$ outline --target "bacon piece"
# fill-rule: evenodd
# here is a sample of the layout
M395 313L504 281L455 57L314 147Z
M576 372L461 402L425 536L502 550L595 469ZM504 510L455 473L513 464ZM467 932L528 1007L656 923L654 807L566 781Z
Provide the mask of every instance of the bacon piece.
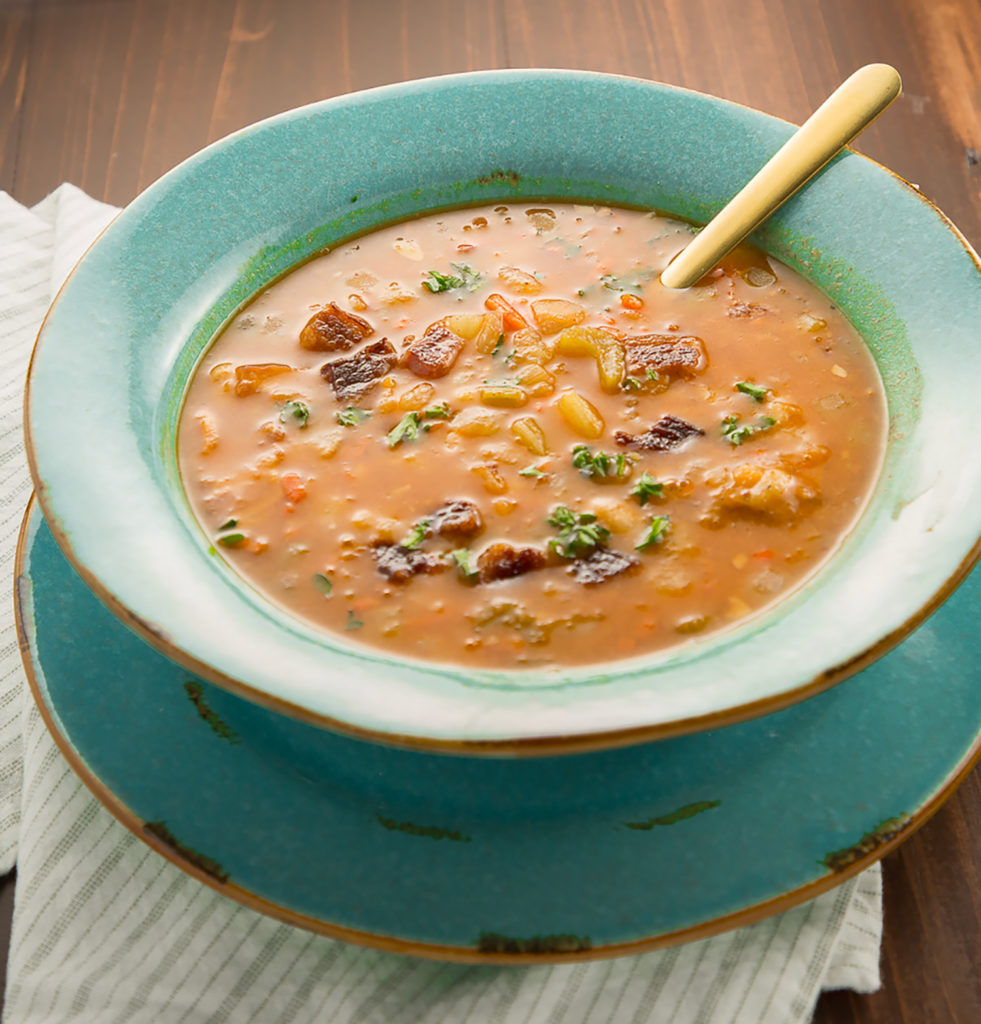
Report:
M314 314L304 327L299 336L299 343L302 348L315 351L326 351L347 350L375 332L373 326L363 319L342 309L332 302Z
M477 560L480 584L513 577L545 567L547 560L545 553L534 547L515 548L506 543L500 542L491 545L483 550Z
M421 573L430 574L446 571L448 564L440 555L428 553L396 544L378 543L372 549L379 572L394 583L406 583L414 576Z
M574 559L567 571L579 582L587 586L595 585L621 574L638 568L640 564L638 559L614 550L599 547L586 557Z
M339 358L325 364L321 369L321 375L330 382L338 401L353 402L358 400L371 389L396 365L398 358L395 348L384 338L367 346L349 356Z
M445 376L451 369L465 344L464 339L441 324L437 323L429 326L422 337L412 342L405 354L406 365L412 372L421 377L430 379Z
M635 436L620 430L615 432L615 440L618 445L650 451L667 451L679 447L692 437L704 435L704 431L682 419L671 415L664 415L644 433Z
M472 502L465 500L455 500L447 503L435 511L430 518L428 533L447 537L470 538L481 532L484 526L479 508Z
M677 337L673 335L649 334L625 339L626 374L642 381L647 379L649 371L671 377L688 379L704 371L708 364L707 357L702 339L694 336Z

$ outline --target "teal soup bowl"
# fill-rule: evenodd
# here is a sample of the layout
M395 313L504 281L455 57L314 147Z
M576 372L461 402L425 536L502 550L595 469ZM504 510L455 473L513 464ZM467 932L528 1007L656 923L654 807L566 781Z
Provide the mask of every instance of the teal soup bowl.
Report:
M76 268L45 320L31 367L27 401L29 451L43 514L62 549L87 584L109 607L165 654L201 677L260 704L350 735L427 750L466 753L555 753L600 748L715 727L776 710L828 688L891 648L951 592L977 558L981 533L981 459L964 457L977 433L977 394L981 373L981 280L977 258L953 226L909 184L856 153L844 152L766 224L754 241L815 283L840 307L867 341L886 387L889 427L884 461L866 510L834 555L796 592L752 620L658 654L585 667L476 670L394 656L315 629L269 603L213 554L183 492L176 456L177 425L188 377L216 332L240 306L299 261L355 233L434 208L528 198L631 204L704 223L793 132L785 122L711 97L645 81L572 71L496 71L406 83L316 103L246 128L187 160L143 193L112 223Z

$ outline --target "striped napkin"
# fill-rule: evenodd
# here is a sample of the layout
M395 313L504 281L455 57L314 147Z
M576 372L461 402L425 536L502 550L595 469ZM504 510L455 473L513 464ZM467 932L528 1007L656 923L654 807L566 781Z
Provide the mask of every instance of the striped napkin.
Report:
M881 878L878 865L810 903L737 931L667 950L602 962L502 968L443 964L365 949L295 929L247 909L197 882L147 848L108 813L76 778L47 733L25 685L10 601L0 607L0 873L18 868L4 1023L9 1024L295 1024L330 1022L337 1024L647 1024L660 1021L675 1024L792 1024L809 1020L821 990L846 987L863 993L878 989L881 928ZM17 530L31 490L21 436L21 394L29 353L45 309L70 268L116 211L66 184L30 211L0 192L0 565L9 595Z

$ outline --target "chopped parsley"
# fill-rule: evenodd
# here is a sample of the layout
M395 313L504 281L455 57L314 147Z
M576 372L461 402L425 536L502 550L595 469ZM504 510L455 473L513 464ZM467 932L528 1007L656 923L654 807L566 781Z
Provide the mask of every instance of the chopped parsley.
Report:
M595 514L587 512L577 513L565 506L556 506L547 520L548 524L559 529L558 538L550 541L549 547L562 557L571 559L588 555L597 548L604 545L610 536L610 531L599 523Z
M438 293L463 288L469 291L476 291L484 282L484 276L467 265L450 263L450 266L456 274L443 274L435 270L431 270L427 272L431 280L423 280L423 286L433 293Z
M493 358L497 356L505 340L505 334L502 332L496 340L490 354Z
M230 518L223 524L218 528L221 531L232 529L238 525L238 520L235 518Z
M636 390L641 388L642 382L637 378L633 376L626 376L623 381L622 386L623 390Z
M598 452L594 455L588 446L580 444L573 447L572 463L584 476L592 478L603 478L613 476L622 478L626 472L631 458L626 453L618 453L615 457L603 452Z
M346 410L335 412L335 416L338 423L346 427L355 427L359 425L370 417L370 412L354 407L348 407Z
M310 415L310 409L304 402L297 400L289 400L284 404L279 417L281 422L285 423L291 420L296 420L300 429L305 428Z
M345 625L345 630L352 630L362 628L364 624L352 609L348 609Z
M218 543L225 547L233 548L243 543L246 538L244 534L240 533L230 533L217 538Z
M404 441L417 440L421 423L421 418L418 412L413 411L406 414L399 422L385 437L390 448L394 448Z
M390 448L395 448L404 441L413 441L418 439L420 431L426 432L431 429L431 424L424 421L430 420L449 419L452 415L449 405L444 402L429 407L421 413L414 411L407 413L391 431L385 437Z
M518 475L531 478L541 478L546 474L541 470L534 466L528 466L518 471Z
M768 388L745 381L740 381L735 384L735 390L752 397L757 402L762 403L769 392Z
M330 596L333 588L333 584L329 577L324 573L317 573L312 576L312 581L315 588L326 597Z
M648 368L646 371L647 378L652 381L656 382L660 380L660 376L658 372L652 368Z
M635 547L636 550L644 550L663 541L670 528L670 517L666 515L654 517L650 522L647 533L643 539Z
M413 526L405 540L402 541L402 547L412 550L418 548L426 538L428 529L431 522L431 518L423 518Z
M722 434L734 446L741 445L746 439L755 434L768 430L776 424L776 420L768 416L761 416L756 424L740 424L738 416L728 416L722 422Z
M452 557L462 575L467 578L471 578L477 576L479 571L471 565L471 552L465 548L461 548L452 551Z
M424 412L424 418L428 420L435 419L449 419L451 414L450 408L447 402L442 402L429 407Z
M650 500L661 497L664 486L648 473L644 472L634 487L630 490L630 495L637 497L640 505L643 506Z

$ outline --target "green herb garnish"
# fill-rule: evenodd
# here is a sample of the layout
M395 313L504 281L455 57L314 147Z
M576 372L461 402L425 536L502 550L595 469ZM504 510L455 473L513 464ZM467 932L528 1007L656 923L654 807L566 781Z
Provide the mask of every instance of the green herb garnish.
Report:
M642 382L637 378L633 376L626 376L623 381L622 386L623 390L636 390L641 388Z
M603 452L598 452L594 455L589 447L585 445L576 445L573 449L572 464L585 476L592 478L601 478L609 476L624 477L631 458L624 453L618 453L615 458Z
M661 497L664 486L648 473L644 472L634 487L630 490L630 496L636 496L641 506L645 505L647 501Z
M740 424L738 416L728 416L722 422L722 432L724 437L735 446L741 445L746 439L754 434L766 431L776 424L776 420L768 416L761 416L756 424Z
M471 578L479 575L479 570L473 567L470 560L472 555L469 550L464 548L454 550L451 554L453 559L463 576L467 578Z
M735 384L735 390L750 396L760 403L765 399L770 390L765 387L761 386L745 381L740 381Z
M505 334L501 333L498 337L490 353L492 357L496 357L498 354L505 340Z
M533 466L529 466L518 471L518 475L531 478L540 478L544 476L544 472Z
M280 414L280 421L284 423L292 419L297 421L300 429L305 428L310 415L309 407L301 401L297 400L289 400L284 405Z
M599 523L593 513L585 512L577 514L565 506L557 506L547 520L548 524L559 529L559 537L550 541L550 547L562 557L570 559L587 555L607 542L611 532Z
M438 293L465 287L468 291L475 291L484 283L484 276L467 265L450 263L450 267L457 273L453 274L443 274L437 271L431 270L427 272L432 281L423 280L423 286L433 293Z
M364 622L358 618L356 614L353 610L349 609L347 612L347 618L345 624L345 630L351 630L358 629L364 626Z
M660 375L654 369L648 368L646 371L647 378L652 381L656 382L660 380Z
M326 597L330 596L333 588L333 584L329 577L324 573L317 573L312 576L312 581L315 588Z
M404 441L417 440L421 423L421 418L418 412L413 411L406 414L399 422L385 437L390 448L394 448Z
M239 524L237 518L230 518L223 524L218 528L221 531L232 529Z
M223 546L233 548L239 545L246 539L244 534L240 533L230 533L217 538L217 542Z
M370 417L370 412L354 407L348 407L346 410L335 412L335 416L338 423L346 427L356 427Z
M424 412L424 418L428 420L435 419L449 419L451 414L450 408L447 402L442 402L429 407Z
M648 531L644 538L639 544L635 545L635 550L645 550L650 547L663 541L670 528L670 517L665 515L654 517L648 527Z
M419 547L426 538L428 529L431 522L431 518L425 518L414 524L405 540L404 539L401 546L411 550Z

